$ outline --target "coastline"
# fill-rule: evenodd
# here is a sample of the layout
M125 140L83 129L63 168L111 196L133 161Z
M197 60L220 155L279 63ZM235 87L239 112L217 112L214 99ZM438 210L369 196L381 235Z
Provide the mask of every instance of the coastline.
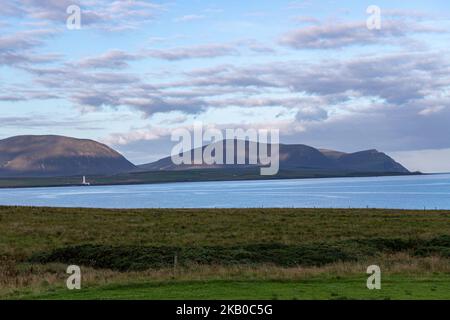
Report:
M239 172L232 170L222 170L222 171L203 169L179 171L159 171L135 172L110 176L96 176L88 177L90 186L109 186L138 185L195 182L248 181L275 180L310 179L341 178L356 178L373 177L431 175L440 173L423 173L419 172L401 173L333 173L322 173L311 171L280 171L279 175L271 176L261 176L251 170L246 170ZM73 176L69 177L24 177L16 178L0 177L0 189L42 188L63 187L88 187L81 184L82 176Z

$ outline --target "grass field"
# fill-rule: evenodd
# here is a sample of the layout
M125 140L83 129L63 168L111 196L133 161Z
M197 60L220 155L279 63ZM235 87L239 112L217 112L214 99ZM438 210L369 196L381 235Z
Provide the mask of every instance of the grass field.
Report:
M321 278L298 281L257 280L253 281L213 280L205 282L195 281L143 282L139 283L103 285L75 291L69 291L65 289L52 289L42 293L23 292L14 297L24 299L56 299L60 300L69 299L83 300L88 299L163 299L186 300L195 299L266 300L278 299L282 300L327 299L333 300L356 299L450 299L449 290L450 276L445 275L416 278L410 278L399 275L390 275L383 281L384 285L382 290L370 291L364 286L366 278L357 276L342 278Z
M450 299L450 212L437 211L295 209L265 209L117 210L0 207L0 298L7 299L263 299ZM82 266L82 290L70 291L65 288L66 268L70 263ZM371 291L366 288L366 267L373 264L380 265L382 272L382 290Z

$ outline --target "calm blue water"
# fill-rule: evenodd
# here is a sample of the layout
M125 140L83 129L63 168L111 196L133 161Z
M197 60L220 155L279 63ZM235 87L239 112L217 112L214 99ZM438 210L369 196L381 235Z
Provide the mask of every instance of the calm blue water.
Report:
M126 208L180 208L281 207L365 208L430 209L450 209L450 174L441 175L392 177L310 179L263 181L174 183L166 184L115 186L67 187L53 188L0 189L0 205L23 205L69 207Z

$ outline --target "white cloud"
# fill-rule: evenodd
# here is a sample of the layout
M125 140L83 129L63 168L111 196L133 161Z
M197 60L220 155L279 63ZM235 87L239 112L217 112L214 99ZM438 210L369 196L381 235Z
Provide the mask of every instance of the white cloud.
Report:
M423 116L427 116L433 114L438 113L444 110L446 108L443 106L432 106L427 108L426 108L420 111L418 114Z
M191 15L185 15L174 19L175 22L188 22L205 19L206 17L203 15L189 14Z
M212 58L231 55L237 54L237 50L233 45L225 44L208 44L206 45L202 45L186 47L180 47L164 49L154 50L149 50L144 54L150 57L157 58L172 61L188 59L208 58Z
M406 38L408 35L416 33L439 33L446 32L442 29L423 25L410 21L391 20L384 21L380 30L369 30L366 25L366 21L325 23L307 26L289 32L283 35L279 41L280 44L294 49L336 49L350 46L376 44L392 44L397 45L402 43L398 41L398 38Z
M60 24L65 23L67 16L66 9L71 5L77 5L82 9L81 13L82 17L82 27L92 27L110 30L110 31L117 30L132 29L143 23L154 20L157 14L165 10L165 6L154 2L139 0L116 1L102 0L89 1L77 0L12 0L0 6L0 16L17 17L21 18L26 17Z

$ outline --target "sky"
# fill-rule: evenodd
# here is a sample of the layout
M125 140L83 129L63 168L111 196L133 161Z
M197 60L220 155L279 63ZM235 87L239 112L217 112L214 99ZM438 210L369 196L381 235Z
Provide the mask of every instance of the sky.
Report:
M147 163L168 155L175 143L170 140L172 131L179 128L190 128L194 122L202 121L207 127L222 129L231 128L279 129L281 142L306 144L316 147L352 152L375 148L390 155L410 169L426 172L450 172L450 3L446 0L410 1L361 1L199 0L184 1L106 0L13 0L0 3L0 138L28 134L53 134L92 139L108 144L136 164ZM80 7L81 24L79 29L67 28L67 8L72 5ZM366 10L372 4L381 9L380 29L368 29L366 21L372 16Z

